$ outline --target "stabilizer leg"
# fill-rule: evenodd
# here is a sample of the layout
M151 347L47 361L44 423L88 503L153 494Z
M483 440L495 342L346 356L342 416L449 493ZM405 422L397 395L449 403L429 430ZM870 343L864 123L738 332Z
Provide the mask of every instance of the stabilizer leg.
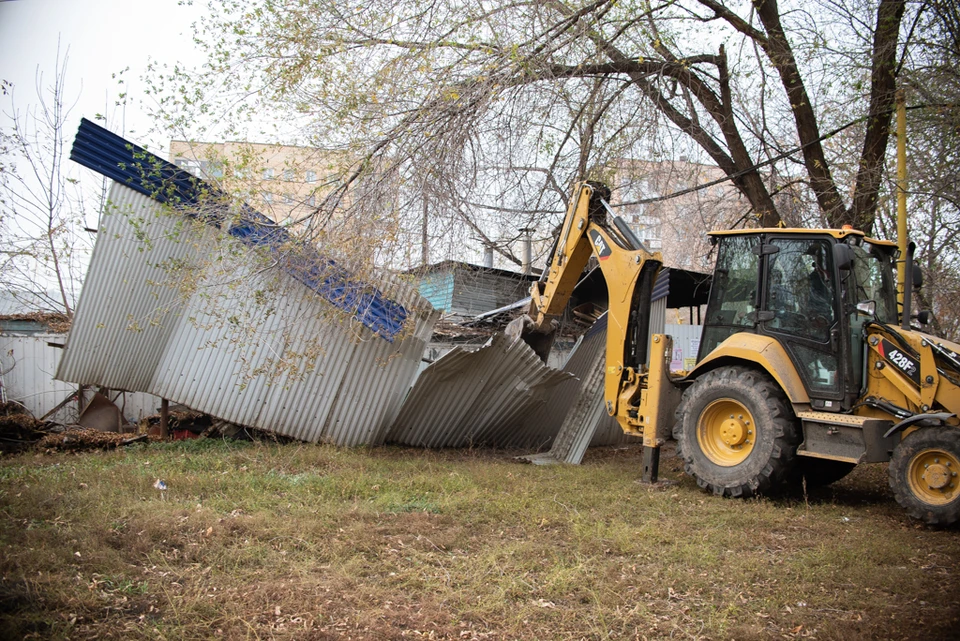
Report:
M660 446L643 446L643 468L642 483L654 484L658 481L660 451Z

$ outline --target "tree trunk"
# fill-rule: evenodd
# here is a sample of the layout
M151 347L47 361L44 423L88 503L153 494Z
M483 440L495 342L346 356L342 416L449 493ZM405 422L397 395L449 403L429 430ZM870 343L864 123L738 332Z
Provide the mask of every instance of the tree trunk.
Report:
M870 234L876 215L879 189L884 167L884 160L889 137L891 117L895 100L897 73L896 65L897 45L900 25L905 9L905 0L881 0L877 10L877 22L874 34L872 56L871 92L866 133L858 171L852 207L849 213L841 219L829 221L836 226L849 224Z

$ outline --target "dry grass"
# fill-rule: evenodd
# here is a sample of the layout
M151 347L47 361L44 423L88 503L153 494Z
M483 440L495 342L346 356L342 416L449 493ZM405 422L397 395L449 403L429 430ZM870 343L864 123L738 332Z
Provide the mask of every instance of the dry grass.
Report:
M192 441L97 453L28 454L0 459L0 638L303 639L582 639L955 638L960 612L960 539L956 530L934 531L910 522L893 502L881 467L863 467L835 486L806 497L736 501L705 495L680 471L677 459L664 458L661 476L669 482L653 487L639 485L640 456L638 450L593 450L581 467L537 467L516 463L506 453L485 451L431 452L399 449L347 450L326 447ZM153 487L158 477L168 484L164 492Z

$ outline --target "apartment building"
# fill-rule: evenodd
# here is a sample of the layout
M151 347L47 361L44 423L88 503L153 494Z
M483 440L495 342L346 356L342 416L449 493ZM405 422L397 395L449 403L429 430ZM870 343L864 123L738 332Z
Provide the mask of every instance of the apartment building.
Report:
M339 154L314 148L241 142L209 143L172 140L170 144L169 157L174 164L238 197L280 224L290 224L312 213L324 196L339 184L340 173L346 163Z

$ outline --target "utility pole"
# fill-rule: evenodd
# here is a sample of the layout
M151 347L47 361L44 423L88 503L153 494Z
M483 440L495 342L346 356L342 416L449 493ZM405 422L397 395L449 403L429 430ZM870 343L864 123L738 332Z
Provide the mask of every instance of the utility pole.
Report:
M897 283L898 303L905 315L909 316L910 310L904 309L906 274L906 265L908 241L906 204L907 182L906 133L905 92L902 88L896 92L897 116L897 241L900 253L897 268L898 285Z

